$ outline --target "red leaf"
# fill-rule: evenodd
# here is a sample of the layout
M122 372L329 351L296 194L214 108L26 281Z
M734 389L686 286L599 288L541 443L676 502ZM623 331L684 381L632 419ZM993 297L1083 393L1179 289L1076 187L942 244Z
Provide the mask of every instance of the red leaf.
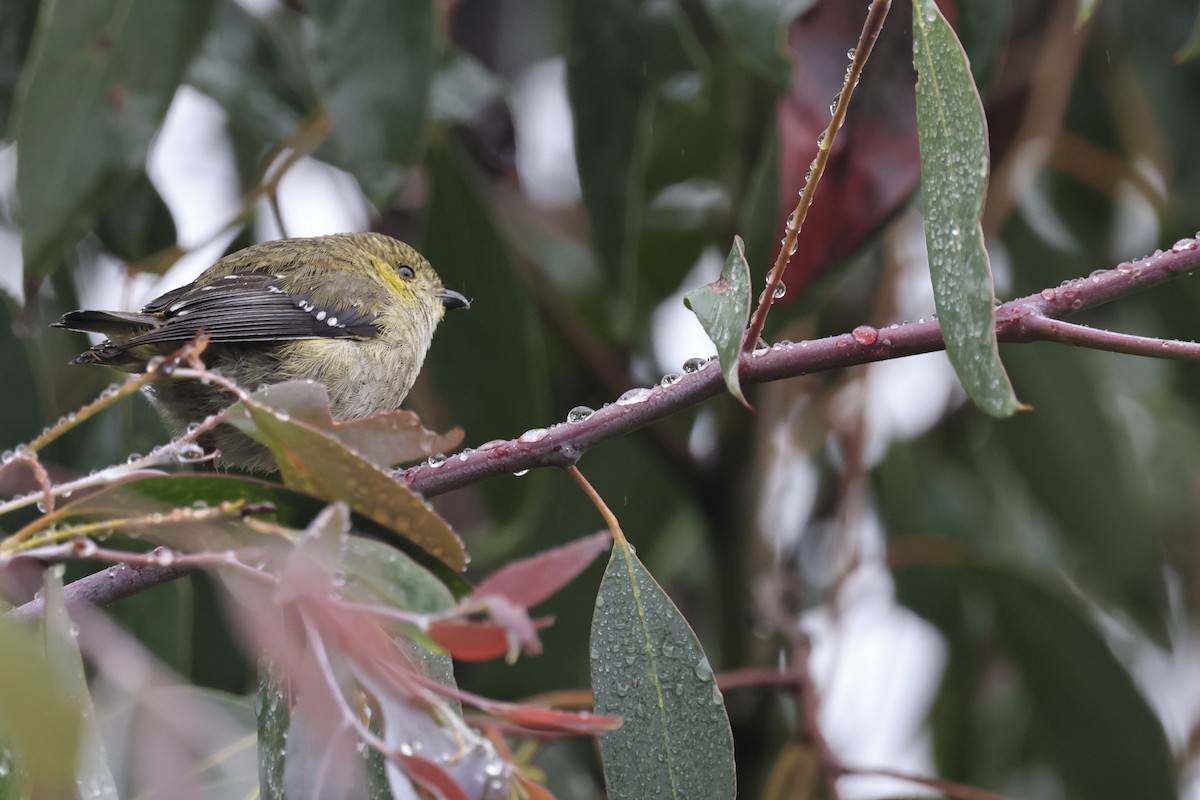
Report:
M599 735L619 728L624 721L618 717L599 715L587 711L579 712L506 704L506 707L487 709L492 715L528 729L561 733Z
M541 644L535 631L547 627L552 621L551 617L533 621L523 614L521 619L507 618L498 622L447 621L435 623L429 630L430 637L454 658L461 661L483 661L505 656L517 644L530 655L541 654Z
M580 573L601 553L608 549L611 533L604 531L518 561L511 562L482 581L473 592L474 596L497 595L503 596L515 605L527 608L531 607L550 597Z
M443 800L470 800L468 794L454 779L450 774L433 762L414 755L402 755L398 754L394 756L406 775L424 788L433 792Z

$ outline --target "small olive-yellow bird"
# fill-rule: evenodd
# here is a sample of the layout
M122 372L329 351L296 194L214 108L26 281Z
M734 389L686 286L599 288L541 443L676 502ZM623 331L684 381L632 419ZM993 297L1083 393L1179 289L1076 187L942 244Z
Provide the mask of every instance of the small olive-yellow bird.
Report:
M343 420L395 409L411 389L445 310L470 306L463 294L445 288L430 263L412 247L380 233L351 233L321 237L278 240L255 245L223 257L191 283L161 295L137 312L80 310L67 314L54 326L108 336L71 363L107 365L127 372L143 372L151 358L170 354L202 332L210 338L202 357L207 365L248 390L293 379L312 379L326 386L334 419ZM152 387L154 398L178 428L224 409L233 401L229 393L211 384L163 378ZM273 468L268 450L226 424L204 443L221 451L223 463L259 470Z

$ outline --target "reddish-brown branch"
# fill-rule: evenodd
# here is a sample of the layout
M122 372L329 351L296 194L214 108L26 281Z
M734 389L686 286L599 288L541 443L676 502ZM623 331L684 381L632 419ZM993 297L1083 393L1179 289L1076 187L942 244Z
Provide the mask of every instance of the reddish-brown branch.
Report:
M411 488L428 497L473 484L486 478L546 466L564 467L576 463L589 448L669 416L724 392L724 381L715 362L668 386L655 387L639 403L608 405L580 422L558 424L433 466L422 464L397 473ZM1055 341L1098 349L1174 358L1196 358L1196 344L1124 335L1054 321L1200 269L1200 251L1195 240L1186 239L1169 250L1002 304L996 310L996 328L999 341L1013 343ZM880 329L860 328L850 333L794 344L779 344L743 359L740 380L745 386L945 349L938 321L924 320Z

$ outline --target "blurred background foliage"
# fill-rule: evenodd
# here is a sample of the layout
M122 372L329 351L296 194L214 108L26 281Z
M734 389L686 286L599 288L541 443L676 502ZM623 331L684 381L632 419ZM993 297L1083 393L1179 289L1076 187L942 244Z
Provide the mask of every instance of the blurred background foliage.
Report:
M0 172L3 176L0 443L11 448L97 394L114 376L65 365L87 342L45 326L79 305L138 305L234 248L265 238L368 226L415 243L474 307L442 326L411 405L433 429L462 425L472 446L561 420L573 405L598 406L712 351L682 309L681 292L714 278L734 233L743 236L754 275L764 276L860 28L864 4L835 1L432 0L8 0L0 5ZM1198 657L1200 487L1200 372L1194 366L1036 344L1002 349L1017 395L1034 410L999 422L966 405L941 354L751 388L752 415L727 396L589 452L579 466L613 507L647 566L693 623L717 672L793 659L788 631L810 634L825 737L848 764L930 773L1023 798L1200 797ZM1198 9L1190 0L959 0L940 3L963 41L988 112L993 170L984 222L999 298L1028 294L1168 245L1200 228L1200 66L1179 58ZM767 341L808 338L932 313L916 195L919 183L908 4L896 2L866 73L767 329ZM538 471L441 496L435 505L466 538L475 578L514 558L592 532L601 522L564 474ZM199 685L244 693L251 685L208 581L197 576L118 603L112 612L159 656ZM727 694L744 796L805 797L823 790L800 778L812 743L788 694L763 686ZM588 625L601 567L595 566L544 608L556 618L540 658L462 669L464 687L504 699L587 686ZM156 415L139 398L72 433L42 458L56 477L86 472L166 439ZM1186 278L1088 314L1087 323L1150 335L1194 338L1200 285ZM546 747L538 759L558 797L592 797L601 791L592 746L579 740ZM846 796L898 796L912 787L847 777ZM0 477L6 495L31 489L11 470Z

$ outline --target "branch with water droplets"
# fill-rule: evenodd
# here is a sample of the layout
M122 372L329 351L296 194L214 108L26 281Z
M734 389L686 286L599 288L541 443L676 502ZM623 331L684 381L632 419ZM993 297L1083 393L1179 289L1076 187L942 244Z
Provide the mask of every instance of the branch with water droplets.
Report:
M668 375L656 388L632 389L612 404L594 411L581 407L572 410L567 421L545 428L533 429L512 440L498 440L450 458L435 459L396 473L409 487L428 497L470 485L486 478L506 474L522 474L531 468L572 466L591 447L670 416L724 392L725 385L716 363L695 359L685 365L685 375ZM996 310L996 329L999 340L1006 343L1059 342L1096 349L1168 358L1200 359L1200 344L1127 335L1057 322L1058 318L1088 309L1200 269L1200 243L1190 238L1176 243L1171 249L1001 304ZM741 361L742 385L763 383L945 349L940 327L936 318L878 328L863 325L848 333L799 343L781 342L758 350Z

